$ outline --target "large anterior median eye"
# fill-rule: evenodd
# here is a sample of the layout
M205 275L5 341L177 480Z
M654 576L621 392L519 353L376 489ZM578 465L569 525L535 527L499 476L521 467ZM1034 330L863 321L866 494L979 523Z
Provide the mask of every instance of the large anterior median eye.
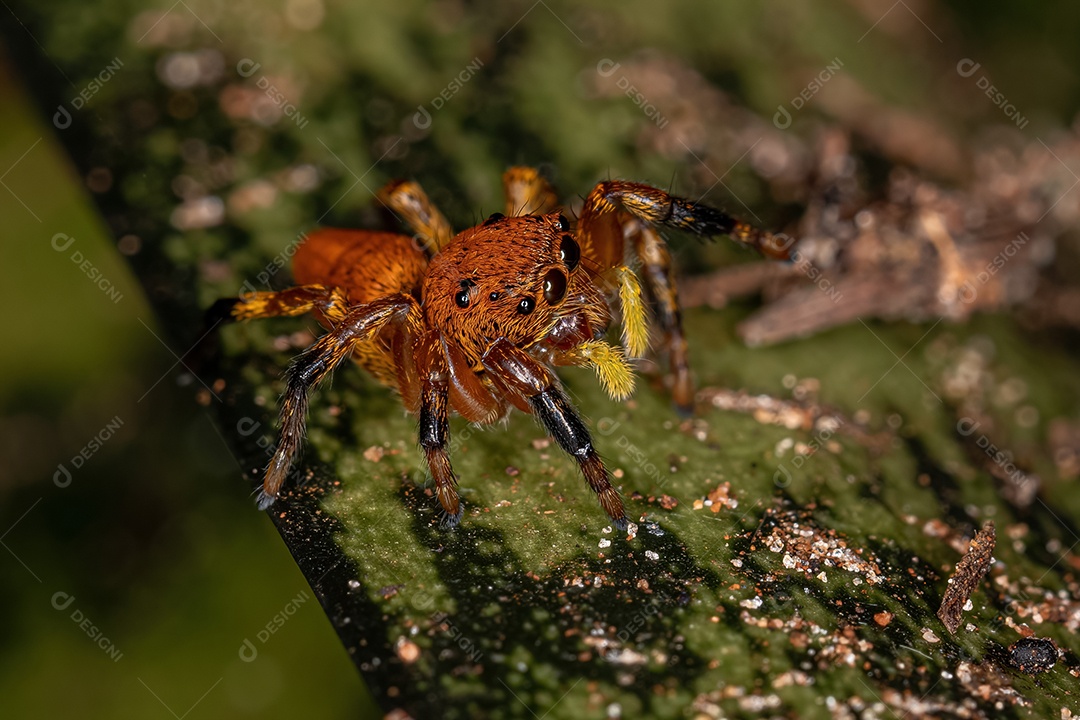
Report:
M569 270L573 270L577 265L580 259L580 248L574 239L569 234L562 237L560 248L560 258Z
M557 305L565 296L567 288L567 277L563 272L557 269L551 269L545 276L543 288L544 297L549 305Z
M470 288L477 284L472 280L468 279L464 279L459 282L460 290L454 297L456 305L463 309L468 307L470 303Z

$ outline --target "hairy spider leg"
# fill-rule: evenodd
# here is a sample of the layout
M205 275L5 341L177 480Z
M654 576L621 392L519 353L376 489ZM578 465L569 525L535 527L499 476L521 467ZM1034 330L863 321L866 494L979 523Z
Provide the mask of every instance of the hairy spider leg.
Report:
M636 272L625 265L618 265L611 270L614 276L623 317L622 328L622 343L631 357L642 357L648 349L648 315L642 295L642 290Z
M624 313L624 343L632 351L635 334L639 343L646 332L644 306L640 301L640 287L632 287L627 279L633 274L622 265L627 237L631 239L635 266L639 265L656 308L673 379L673 400L681 412L690 412L694 394L686 342L683 334L676 285L666 244L651 225L670 227L706 237L725 235L774 259L788 259L791 240L754 227L712 207L672 195L662 190L638 183L623 181L606 181L596 185L586 198L579 221L577 236L583 252L597 261L600 267L614 269Z
M424 452L427 465L434 481L437 499L445 514L440 525L449 528L457 526L464 512L459 498L457 477L453 470L447 448L449 440L448 405L449 390L448 365L437 330L428 330L416 343L417 364L420 372L420 405L418 425L419 442Z
M377 198L397 215L418 237L429 257L435 255L450 242L454 235L451 225L440 211L431 201L420 185L414 181L394 180L382 187L377 194Z
M560 447L576 460L588 484L596 494L601 505L619 530L627 528L627 520L620 496L610 481L607 470L593 445L589 431L554 377L542 363L504 338L500 338L493 343L484 354L482 361L485 368L501 384L527 399L533 413Z
M545 355L545 359L558 366L582 366L592 368L605 390L614 399L621 400L630 396L634 386L634 377L626 356L622 351L601 340L582 335L576 341L573 347L557 349ZM526 166L516 166L508 169L503 176L507 214L511 216L521 216L529 214L545 214L558 211L559 205L556 193L548 181L534 168ZM636 279L631 272L629 278L620 278L624 283L619 287L620 297L630 296L629 302L633 302ZM643 328L634 334L633 347L637 355L643 354L647 345L647 335Z
M313 231L292 257L294 279L300 284L319 283L339 288L344 292L350 307L398 293L420 298L419 290L428 262L426 256L407 235L390 232L326 228ZM390 330L374 335L371 339L356 346L352 358L384 385L397 388L404 398L407 389L403 387L401 369L396 363L392 347L394 335ZM329 330L337 321L319 316L320 323Z
M662 347L667 355L670 374L673 378L673 402L681 412L688 414L692 411L694 390L689 363L688 346L682 326L682 317L670 253L665 242L652 227L633 220L635 226L633 236L634 250L642 265L642 275L654 309L654 315L663 333Z
M324 228L311 232L293 255L293 275L299 286L276 292L259 292L217 301L208 313L228 320L246 320L278 316L296 316L310 311L330 333L322 337L295 362L286 373L287 388L282 400L280 437L275 454L267 469L259 504L265 509L278 493L303 436L308 392L334 367L350 356L383 384L398 387L406 407L416 411L419 381L409 345L422 326L422 315L417 298L428 259L408 236L386 232Z
M469 422L491 424L508 413L508 405L491 392L491 388L471 368L465 356L456 344L441 340L439 349L444 355L447 374L447 392L450 407ZM394 365L403 404L408 412L416 414L420 412L422 385L421 368L417 358L419 338L425 334L422 317L418 316L405 323L396 324L390 329L393 333L391 344Z
M635 384L635 380L632 368L625 354L621 349L601 340L584 340L570 348L554 350L547 359L556 366L579 366L591 368L604 389L614 400L624 400L631 395Z
M419 289L427 264L427 258L409 237L401 234L376 231L321 228L309 233L293 255L293 276L299 286L280 291L251 293L241 297L218 300L208 311L207 320L223 319L240 321L279 316L295 316L311 312L326 329L335 327L351 307L397 293L419 297ZM354 347L353 359L381 383L391 387L397 386L404 398L408 389L392 348L392 335L377 335Z
M314 311L332 323L340 321L347 311L348 301L342 288L312 284L292 287L286 290L273 292L255 292L239 297L218 299L207 311L207 320L240 321L282 316L297 316Z
M712 207L671 195L664 191L647 185L625 181L605 181L596 185L586 198L579 223L579 241L584 249L591 248L599 242L611 243L609 224L600 220L616 215L619 210L624 210L643 222L674 228L705 237L727 235L736 241L754 248L773 259L788 259L791 243L789 238L762 230ZM609 257L614 250L607 249ZM613 261L608 266L614 266L617 262Z
M505 200L505 215L510 216L539 215L551 213L558 209L560 204L554 190L545 178L534 168L526 166L514 166L505 171L502 178Z
M596 281L618 296L622 322L622 343L630 357L641 357L648 348L648 318L645 305L641 297L641 289L636 275L626 264L626 240L622 224L624 213L615 205L609 203L610 211L585 213L594 194L595 189L587 198L574 235L580 247L584 265L595 275Z
M286 373L286 389L282 397L279 415L279 439L274 453L268 465L258 503L260 509L265 509L274 501L301 445L305 431L309 392L316 386L351 354L355 348L394 321L404 322L408 316L419 317L420 310L417 301L409 295L397 294L352 307L332 331L322 336L290 365Z

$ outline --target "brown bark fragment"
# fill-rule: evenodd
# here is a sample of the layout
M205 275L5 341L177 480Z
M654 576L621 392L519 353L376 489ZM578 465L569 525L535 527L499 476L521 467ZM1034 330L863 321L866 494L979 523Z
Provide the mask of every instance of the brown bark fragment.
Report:
M996 535L993 521L988 520L972 539L967 553L959 562L948 586L937 615L951 633L955 633L960 624L963 608L989 568L996 543Z

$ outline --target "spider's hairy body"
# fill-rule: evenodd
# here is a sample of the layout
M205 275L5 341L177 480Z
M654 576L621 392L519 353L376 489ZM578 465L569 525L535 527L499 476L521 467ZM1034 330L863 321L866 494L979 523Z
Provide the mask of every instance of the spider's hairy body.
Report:
M280 439L265 476L259 505L268 506L277 495L302 440L309 391L349 356L382 383L397 390L406 409L418 416L419 439L447 525L456 525L463 512L448 451L448 415L454 411L473 423L491 424L516 409L535 415L556 442L573 457L607 513L619 528L627 523L623 505L585 426L562 389L552 368L563 365L590 366L612 397L625 398L634 386L629 360L647 350L648 326L639 275L622 263L628 255L637 259L663 335L676 405L688 411L694 397L670 257L654 225L665 225L704 235L727 234L770 255L784 256L777 239L707 206L681 199L646 185L616 181L601 182L588 194L576 227L558 210L553 189L531 168L513 168L504 175L508 216L496 213L480 224L456 234L416 183L396 181L383 188L379 198L413 229L415 237L381 231L321 229L311 233L293 256L294 288L219 301L212 310L230 321L312 312L327 330L289 369L280 411ZM603 340L615 314L609 302L617 304L623 328L621 348Z
M344 291L347 306L367 303L385 296L400 293L416 295L426 272L427 258L411 239L396 233L372 232L358 233L354 231L326 228L312 233L297 249L293 258L293 277L300 286L311 285L340 288ZM353 359L383 384L394 386L393 357L383 340L362 344L354 349ZM316 311L317 317L323 325L329 327L328 320Z
M600 335L606 330L611 318L603 293L587 271L571 272L560 258L561 239L570 235L560 230L558 212L554 214L499 218L461 233L432 259L423 288L424 315L427 322L438 329L443 338L452 338L460 347L474 370L482 370L481 357L494 341L503 337L518 347L526 350L545 340L558 339L566 347L566 325L594 328ZM547 312L518 312L521 301L541 297L547 273L567 284L565 298ZM461 309L453 300L467 283L468 305Z

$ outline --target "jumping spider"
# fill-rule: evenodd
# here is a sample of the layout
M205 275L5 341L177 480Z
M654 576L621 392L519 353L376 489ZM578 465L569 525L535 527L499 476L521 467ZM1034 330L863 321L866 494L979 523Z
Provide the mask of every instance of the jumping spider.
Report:
M393 182L381 190L378 197L415 231L416 237L382 231L321 229L310 234L293 256L294 288L219 300L210 311L220 319L239 320L312 313L329 330L289 367L280 412L280 438L265 475L258 506L263 510L275 500L303 438L309 391L350 356L381 383L397 390L407 411L419 415L419 438L448 527L457 526L463 512L447 448L449 412L454 411L472 423L491 424L515 409L534 414L561 448L573 456L605 511L621 530L628 524L623 505L585 426L558 382L552 366L590 366L613 399L628 397L635 382L628 359L641 356L648 346L648 323L639 278L624 262L628 254L639 264L662 332L677 406L688 411L694 396L670 256L654 224L708 236L727 235L772 257L785 258L787 247L771 234L756 229L720 211L643 184L620 181L599 182L586 197L576 225L560 212L553 188L532 168L516 167L505 172L506 214L497 213L457 235L415 182ZM621 307L623 348L602 340L613 318L606 292L617 293Z

